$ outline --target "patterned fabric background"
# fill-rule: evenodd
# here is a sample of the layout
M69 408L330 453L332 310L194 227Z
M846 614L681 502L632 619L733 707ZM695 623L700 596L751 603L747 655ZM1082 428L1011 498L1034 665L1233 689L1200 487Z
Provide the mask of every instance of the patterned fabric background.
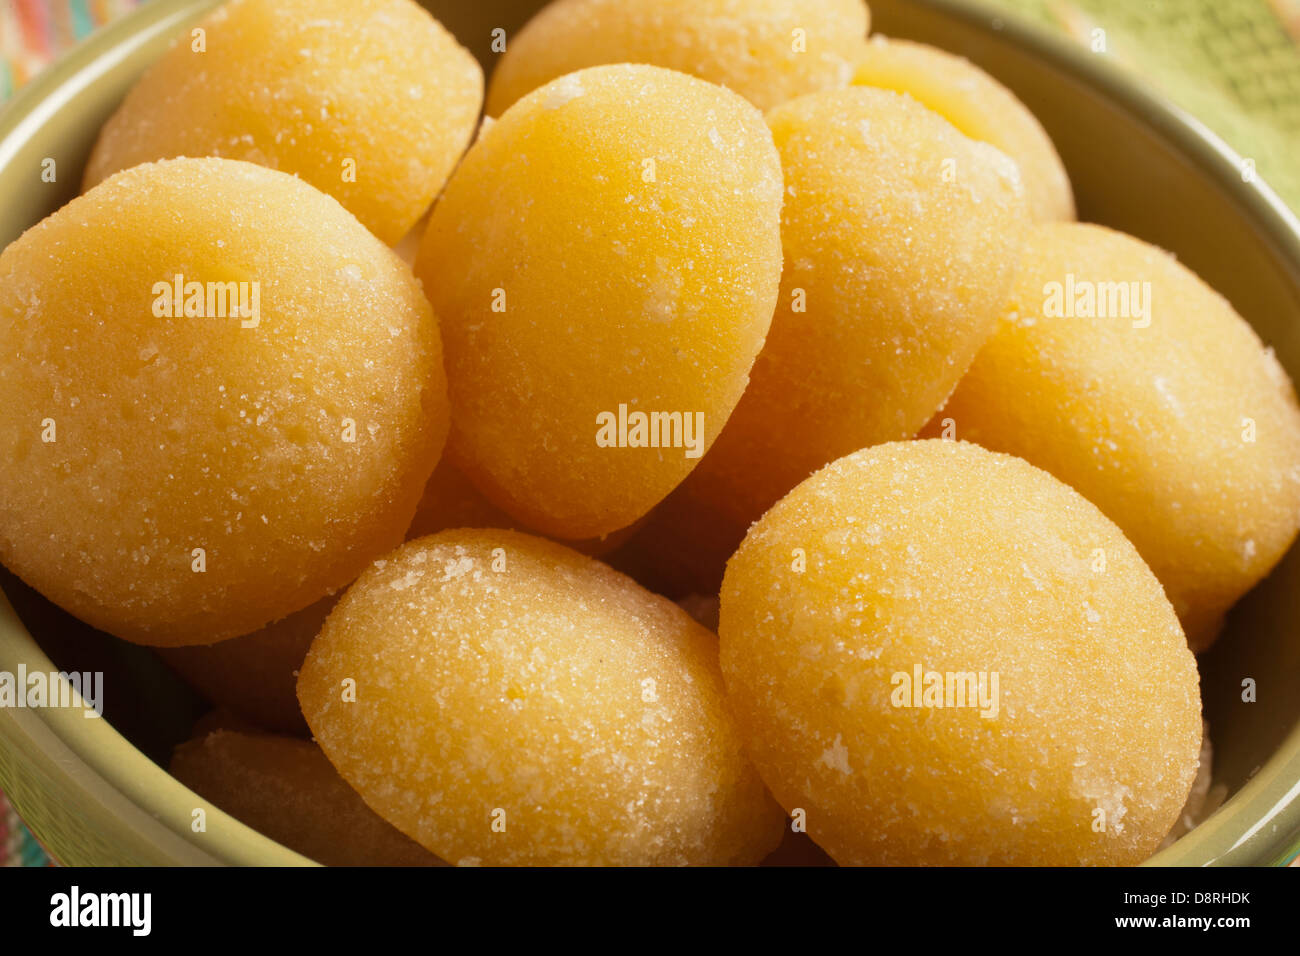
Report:
M0 99L7 98L19 86L61 52L102 24L138 5L141 0L0 0Z
M1255 160L1258 171L1294 209L1300 210L1300 165L1294 161L1300 145L1300 0L981 0L987 6L996 7L1089 44L1097 28L1105 30L1107 54L1116 69L1125 70L1203 121L1244 156ZM143 0L0 0L0 102L62 51L100 25L128 11ZM48 859L0 794L0 862L9 865L48 865Z
M1300 149L1300 0L985 0L991 5L1000 7L1088 44L1096 27L1105 30L1107 54L1115 66L1144 82L1210 127L1244 157L1254 159L1260 174L1294 210L1300 210L1300 166L1294 159Z

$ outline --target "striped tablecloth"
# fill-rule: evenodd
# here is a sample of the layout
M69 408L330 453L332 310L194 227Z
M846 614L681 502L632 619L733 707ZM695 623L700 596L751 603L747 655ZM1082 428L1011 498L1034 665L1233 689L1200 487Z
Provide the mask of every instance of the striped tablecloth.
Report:
M1115 69L1130 72L1205 122L1240 153L1255 160L1258 171L1294 209L1300 210L1300 137L1300 0L981 0L1089 44L1096 28L1106 31L1107 55ZM146 0L0 0L0 100L4 99L53 58L97 27ZM7 865L45 865L49 861L0 794L0 861Z

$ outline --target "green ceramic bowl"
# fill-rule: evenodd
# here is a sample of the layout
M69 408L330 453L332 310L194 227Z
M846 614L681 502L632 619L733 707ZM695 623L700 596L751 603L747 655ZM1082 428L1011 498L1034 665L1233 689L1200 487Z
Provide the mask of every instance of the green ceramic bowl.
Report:
M1093 54L956 0L871 0L875 30L929 42L971 58L1016 91L1043 121L1069 167L1082 217L1119 228L1168 248L1227 296L1273 348L1294 379L1300 380L1300 223L1263 184L1244 181L1236 155L1194 120L1117 78ZM106 719L87 719L77 710L0 708L0 785L52 854L69 864L302 864L310 862L216 810L208 810L206 831L192 832L192 812L204 803L162 770L172 747L185 737L203 705L147 651L95 632L52 606L8 574L0 574L0 671L103 670ZM1282 864L1300 852L1300 642L1295 629L1300 581L1300 550L1294 549L1281 566L1232 613L1225 636L1201 661L1203 694L1215 749L1215 778L1229 790L1228 802L1199 828L1149 861L1154 864ZM135 79L177 33L219 0L154 0L80 46L14 97L0 116L0 247L75 195L82 166L98 129ZM490 31L497 26L513 33L541 3L531 0L463 3L433 1L427 4L490 69ZM1257 681L1257 702L1240 700L1245 678ZM42 182L42 162L53 158L58 181Z

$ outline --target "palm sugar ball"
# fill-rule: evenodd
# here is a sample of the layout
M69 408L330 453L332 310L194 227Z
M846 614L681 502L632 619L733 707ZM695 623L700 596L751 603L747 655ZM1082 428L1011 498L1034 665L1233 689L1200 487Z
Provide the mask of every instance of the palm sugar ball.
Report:
M995 146L1018 164L1032 217L1037 221L1073 220L1076 212L1069 177L1052 141L1034 114L1005 86L965 58L925 44L876 36L866 43L852 79L854 84L888 89L907 94L945 118L966 136Z
M598 561L551 542L516 532L455 530L411 541L366 572L341 600L308 653L297 687L304 714L326 756L375 811L439 857L452 863L495 865L609 865L754 864L780 842L783 817L742 752L740 737L723 697L715 637L674 603L650 593Z
M708 504L733 530L712 536L738 540L748 525L793 487L822 465L871 444L913 437L949 395L995 326L1021 252L1028 217L1016 165L994 148L967 138L941 117L901 94L861 86L791 100L767 115L785 170L786 198L782 213L784 268L776 311L748 388L716 444L687 483L692 497Z
M320 630L336 599L331 595L252 633L212 644L157 648L158 655L194 689L219 708L258 728L284 734L306 736L306 727L296 696L297 673L310 645Z
M555 80L516 103L474 143L434 210L417 257L416 270L443 326L453 419L448 455L485 497L529 529L572 541L602 536L633 524L669 493L701 459L740 397L772 316L780 274L781 163L762 115L737 95L701 80L654 66L620 65L586 69Z
M645 63L681 71L734 90L764 111L797 96L848 84L869 23L869 10L860 0L624 0L555 0L533 17L517 35L510 37L491 80L486 111L497 117L522 96L560 76L586 67L615 63Z
M333 866L439 866L443 863L371 811L357 793L342 780L316 745L304 740L266 734L220 730L186 742L176 748L169 769L174 777L213 805L270 838L322 864ZM214 821L208 832L216 842L222 838L225 823Z
M1092 224L1047 224L1036 228L998 326L934 426L989 448L1021 456L1075 488L1104 511L1127 535L1159 578L1180 617L1193 650L1202 650L1216 637L1225 611L1269 572L1287 550L1300 527L1300 415L1292 383L1273 354L1228 302L1169 254L1132 237Z
M145 162L181 156L216 156L244 160L295 174L337 199L385 243L396 244L429 207L471 139L483 101L483 75L476 59L414 0L230 0L178 40L148 69L104 127L85 170L87 189L115 172Z
M44 595L91 625L131 641L159 645L206 644L255 631L346 586L373 558L399 544L442 447L448 416L437 325L410 269L334 200L293 176L229 159L181 159L137 166L104 182L24 233L0 258L0 561Z
M721 659L728 695L750 754L777 800L840 865L1113 865L1138 863L1152 853L1178 817L1196 773L1202 728L1197 668L1161 585L1120 531L1081 495L1026 462L967 443L935 440L884 444L837 460L797 487L755 525L728 566L721 595Z

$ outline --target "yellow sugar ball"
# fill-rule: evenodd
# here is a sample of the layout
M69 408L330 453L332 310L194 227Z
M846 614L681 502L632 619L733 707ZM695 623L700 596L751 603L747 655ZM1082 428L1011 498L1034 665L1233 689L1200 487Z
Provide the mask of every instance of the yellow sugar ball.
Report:
M738 401L771 319L780 274L781 165L763 118L750 104L722 88L659 67L623 65L588 69L558 79L519 101L477 139L434 209L415 267L443 325L453 422L448 454L487 499L528 527L566 540L596 537L626 527L643 516L694 468Z
M515 532L458 530L412 541L376 564L345 594L309 652L299 680L298 694L312 732L335 767L384 818L446 861L492 865L753 864L779 843L782 817L742 752L740 738L725 704L714 636L675 604L646 592L623 575L568 548Z
M718 441L686 483L692 496L709 503L740 532L790 489L825 463L874 443L913 437L946 399L993 328L1019 256L1028 219L1015 165L993 147L966 138L939 116L903 95L861 86L804 97L777 108L768 117L783 164L787 195L781 218L785 265L776 312L749 386Z
M586 67L615 63L645 63L677 70L730 88L764 111L796 96L847 85L869 24L869 12L862 0L656 0L556 0L542 9L516 36L511 37L490 82L487 112L496 117L523 95L560 76Z
M931 46L877 35L865 44L853 78L855 84L888 89L909 95L942 116L968 137L995 146L1018 164L1032 216L1037 221L1074 220L1075 214L1073 195L1067 172L1049 136L1029 109L1006 87L966 59Z
M358 794L342 780L316 745L294 738L220 730L176 747L169 772L199 796L262 834L311 859L329 866L439 866L443 863L370 810Z
M436 321L410 270L334 200L292 176L230 159L180 159L135 167L108 180L30 229L0 256L0 561L45 596L97 628L136 642L163 645L204 644L246 634L307 606L351 581L372 559L400 542L441 448L449 421Z
M408 232L441 189L470 140L482 106L484 77L476 60L435 20L412 0L231 0L179 39L143 76L102 130L84 175L87 188L138 163L182 156L216 156L244 160L295 174L338 200L378 237L392 245Z
M749 752L776 798L793 815L802 809L809 836L841 864L1071 865L1135 864L1153 852L1179 815L1196 772L1202 728L1197 669L1160 584L1119 530L1078 493L1023 461L956 441L886 443L836 461L797 487L756 524L728 566L721 596L721 661L729 697Z
M307 727L296 698L296 676L309 646L319 632L337 598L330 596L252 633L213 644L158 648L158 655L188 683L215 705L262 729L287 734L305 734Z
M1163 583L1195 651L1205 648L1216 635L1224 612L1277 564L1300 528L1300 416L1292 384L1274 356L1228 302L1167 253L1131 237L1091 224L1046 224L1035 228L1001 322L933 427L949 421L957 437L1024 457L1078 490L1120 526Z

